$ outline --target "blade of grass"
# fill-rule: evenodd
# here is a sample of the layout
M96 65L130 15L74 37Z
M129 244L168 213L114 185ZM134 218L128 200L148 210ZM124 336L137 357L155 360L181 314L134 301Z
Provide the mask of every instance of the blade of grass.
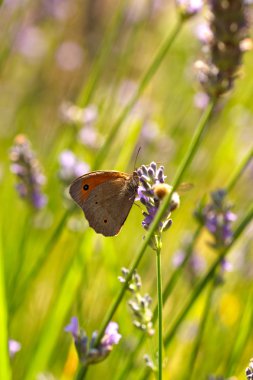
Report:
M253 147L245 156L244 158L238 167L232 175L230 180L226 188L227 192L230 192L234 187L246 169L253 157Z
M14 314L20 306L24 304L25 300L30 288L31 284L39 274L43 267L50 254L53 250L53 248L60 237L67 220L73 209L69 210L66 210L64 214L61 218L60 221L54 231L44 248L42 254L38 258L35 265L27 276L24 282L20 287L18 294L12 305L10 307L10 314Z
M248 299L244 311L243 315L240 319L235 335L234 342L231 346L231 351L227 361L226 370L224 374L228 379L231 376L235 375L236 368L240 362L241 357L247 341L252 332L253 313L252 304L252 290L248 297Z
M72 265L68 265L66 274L63 279L60 286L57 290L58 295L57 299L54 303L54 307L51 308L46 320L40 333L36 338L36 343L33 352L33 360L29 362L28 367L26 370L26 374L23 376L24 380L33 380L37 372L46 370L53 351L57 343L58 338L61 332L63 332L63 326L69 311L75 298L76 292L79 287L82 280L83 266L83 259L84 251L87 249L88 239L87 233L83 240L83 244L79 244L79 251L75 256L74 254Z
M6 300L5 289L4 261L4 257L2 241L2 229L0 232L0 364L0 379L4 379L7 380L11 379L11 371L9 359L8 344L8 309Z
M212 305L213 295L216 285L216 279L214 278L209 290L208 294L207 292L206 302L202 313L202 317L199 325L198 332L190 357L189 362L187 366L187 370L185 371L185 375L189 380L193 377L194 371L195 366L197 361L198 355L200 348L205 329L209 315L210 310Z

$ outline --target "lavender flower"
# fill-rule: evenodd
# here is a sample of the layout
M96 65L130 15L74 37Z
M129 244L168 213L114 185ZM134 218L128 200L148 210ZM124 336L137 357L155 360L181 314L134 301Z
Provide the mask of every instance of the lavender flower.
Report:
M203 1L201 0L176 0L176 5L182 18L185 19L187 19L195 15L202 9L203 5Z
M238 69L242 60L243 53L250 48L251 44L248 35L248 24L246 14L248 6L244 0L210 1L207 1L210 10L209 15L209 31L206 35L206 39L201 38L203 43L203 51L206 59L197 61L195 65L197 70L199 80L206 93L211 97L218 97L230 90L233 86L234 81L237 76Z
M89 165L83 161L79 160L73 152L69 150L65 150L60 154L59 159L60 166L59 171L59 176L62 181L66 184L68 184L77 177L78 177L86 173L90 170Z
M75 344L79 359L83 364L87 365L94 364L103 360L107 357L112 350L114 345L118 344L122 336L118 332L118 324L114 322L110 322L107 327L103 336L100 343L96 347L95 345L97 337L97 332L93 332L91 339L89 340L86 334L83 330L79 328L79 325L77 317L72 317L70 324L65 327L65 331L71 333Z
M9 350L9 354L11 358L13 358L17 352L21 350L21 345L18 341L11 339L8 342Z
M217 190L211 194L212 202L206 206L200 205L198 209L195 214L200 223L204 224L209 231L213 235L214 241L211 245L216 248L221 248L225 246L229 245L233 237L233 233L231 227L232 222L236 221L236 215L231 212L231 204L228 204L226 200L226 192L223 190Z
M253 380L253 359L250 359L250 361L249 365L246 369L245 372L247 380Z
M29 202L37 209L39 209L45 206L47 202L47 197L43 194L41 190L41 186L45 183L45 176L42 174L40 166L36 158L34 153L31 149L31 145L28 139L23 135L18 135L15 139L14 144L10 151L11 169L12 172L18 176L18 182L16 188L21 198L25 199Z
M153 323L152 324L153 313L150 306L152 301L151 297L146 293L143 297L140 292L142 284L140 275L135 271L131 279L128 284L128 290L132 293L132 297L128 303L133 313L135 319L133 321L134 326L143 331L147 332L148 335L151 336L154 334ZM124 283L126 280L127 275L128 277L129 270L125 268L122 268L122 276L119 277L120 282Z
M140 185L138 189L138 197L142 204L146 207L146 211L143 212L144 218L142 224L145 229L149 229L150 225L153 221L162 200L167 194L171 192L172 188L171 186L165 183L164 168L163 166L157 167L156 163L152 162L149 166L142 165L137 171L137 173L140 179ZM177 193L173 193L172 196L171 202L165 215L159 226L159 233L169 228L172 222L170 218L171 212L175 210L180 204L179 197Z

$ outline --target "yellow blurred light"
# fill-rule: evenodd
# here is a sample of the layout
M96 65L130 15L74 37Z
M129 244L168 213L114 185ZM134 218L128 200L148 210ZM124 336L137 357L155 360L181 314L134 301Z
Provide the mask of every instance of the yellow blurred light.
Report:
M223 324L227 326L231 326L235 324L239 317L241 309L241 305L239 300L238 297L231 293L225 293L221 298L219 304L219 308L220 318Z

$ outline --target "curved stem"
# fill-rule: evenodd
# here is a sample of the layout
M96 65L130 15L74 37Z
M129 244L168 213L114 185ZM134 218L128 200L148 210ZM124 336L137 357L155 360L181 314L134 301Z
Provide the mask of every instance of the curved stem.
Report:
M253 158L253 148L251 148L251 149L244 158L237 169L235 171L230 179L228 184L226 188L227 192L230 192L236 184L239 179L243 173L246 169L250 162Z
M86 375L88 370L88 366L80 366L80 367L75 378L75 380L82 380L84 379Z

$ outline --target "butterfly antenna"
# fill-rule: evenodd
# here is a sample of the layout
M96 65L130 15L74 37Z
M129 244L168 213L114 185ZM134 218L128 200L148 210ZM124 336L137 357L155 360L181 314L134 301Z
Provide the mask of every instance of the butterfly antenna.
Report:
M134 166L134 171L136 169L136 165L137 159L139 155L141 149L141 145L138 149L135 159Z

